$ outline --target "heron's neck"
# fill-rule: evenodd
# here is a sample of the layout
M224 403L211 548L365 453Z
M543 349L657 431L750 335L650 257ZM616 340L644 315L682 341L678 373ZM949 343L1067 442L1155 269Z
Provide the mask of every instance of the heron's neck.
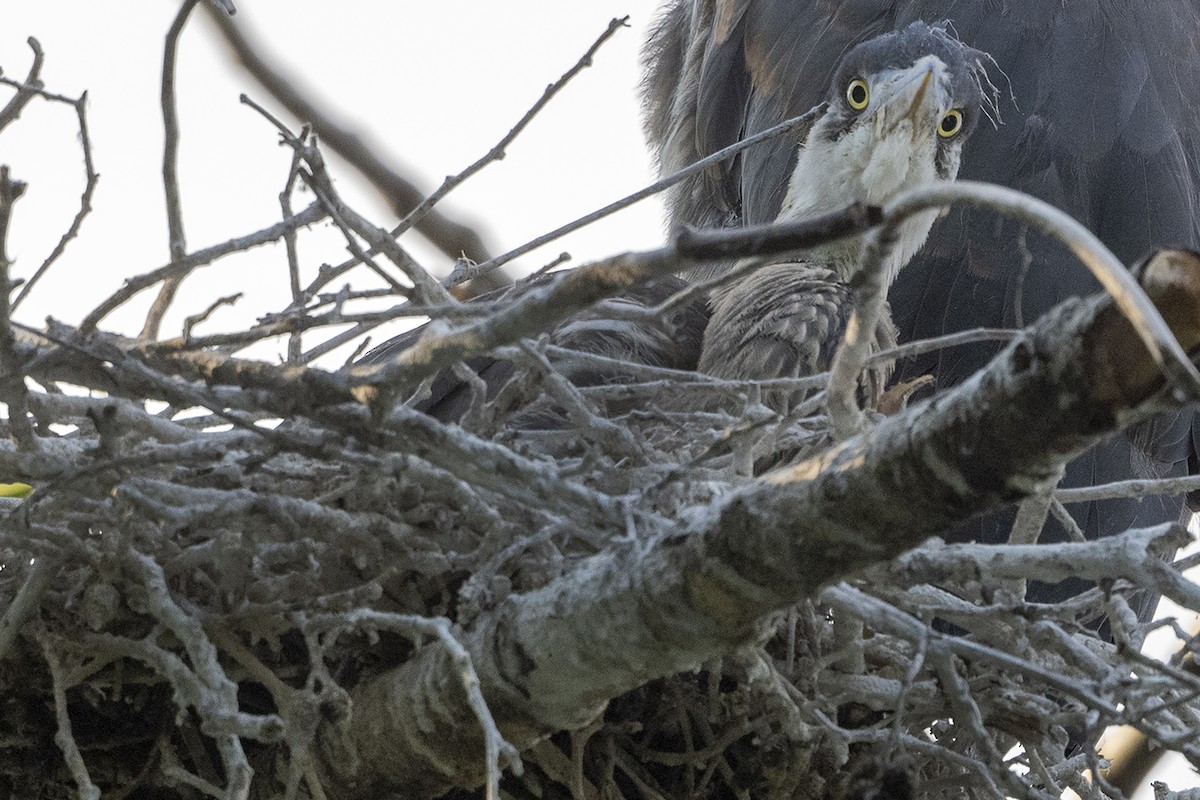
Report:
M776 222L796 221L843 209L860 199L837 191L826 194L808 189L811 183L793 180ZM899 271L923 245L938 213L934 210L913 215L901 225L895 245L884 263L886 285L890 285ZM848 281L856 270L860 261L864 236L856 235L819 245L806 252L803 261L824 267L835 273L841 281Z
M801 148L776 222L795 221L842 209L859 199L852 190L857 176L852 175L840 158L818 158L810 147ZM855 269L859 260L862 236L854 236L817 246L806 253L804 260L828 268L844 280L848 279Z
M912 137L891 137L874 145L871 158L866 160L856 154L853 146L830 146L827 137L820 136L819 121L800 150L776 222L799 220L841 210L856 202L862 201L882 205L907 187L935 180L931 159L927 165L917 150L912 150ZM902 224L896 243L883 268L887 270L885 277L889 285L899 270L922 246L936 217L936 210L912 216ZM818 246L805 255L805 261L827 267L845 281L853 274L859 262L863 237L855 236Z

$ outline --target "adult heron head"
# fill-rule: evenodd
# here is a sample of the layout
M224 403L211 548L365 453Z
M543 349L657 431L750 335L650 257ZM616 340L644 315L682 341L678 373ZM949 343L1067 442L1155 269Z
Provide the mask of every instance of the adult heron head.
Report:
M953 180L957 176L964 146L982 113L984 101L981 83L986 55L961 43L942 27L916 21L903 30L878 36L851 49L841 61L824 101L814 111L814 120L800 148L778 219L795 219L833 210L854 202L885 204L902 191L922 185ZM907 261L924 241L937 212L927 212L911 220L903 228L895 260L895 268ZM823 256L840 275L847 275L857 257L857 244L851 240L823 250Z

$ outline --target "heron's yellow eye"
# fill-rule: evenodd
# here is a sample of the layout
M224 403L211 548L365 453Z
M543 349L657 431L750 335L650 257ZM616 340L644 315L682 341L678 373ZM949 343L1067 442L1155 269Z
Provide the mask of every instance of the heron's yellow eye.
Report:
M940 137L947 138L951 138L960 132L963 126L963 115L960 109L952 109L945 114L940 121L937 130Z
M846 96L849 106L856 111L860 111L868 107L870 96L868 84L860 78L856 78L850 82L848 86Z

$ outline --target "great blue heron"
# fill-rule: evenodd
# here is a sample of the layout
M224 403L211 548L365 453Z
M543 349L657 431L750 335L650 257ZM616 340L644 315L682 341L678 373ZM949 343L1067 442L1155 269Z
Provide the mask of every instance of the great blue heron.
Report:
M984 54L962 44L943 28L915 21L901 31L881 35L852 48L842 59L819 104L814 108L791 160L786 190L775 221L804 218L860 201L883 204L905 189L954 180L959 171L964 144L976 126L983 107ZM848 282L858 267L862 242L855 236L811 249L798 260L771 264L713 291L711 319L705 333L699 368L703 372L731 379L754 380L811 375L828 369L846 328L854 298ZM887 284L922 245L936 216L928 211L903 223L897 244L885 268ZM891 319L884 317L871 334L874 349L896 342ZM864 377L867 396L877 396L891 367L870 369Z
M777 216L781 222L838 210L855 201L882 203L911 187L955 179L964 146L982 114L985 54L964 45L943 27L916 21L901 31L882 34L849 49L805 128L787 182L787 199ZM847 282L858 264L861 238L847 237L805 252L801 258L768 265L714 291L710 306L703 296L675 309L671 315L654 323L591 312L569 319L549 332L554 344L643 364L704 371L715 376L742 381L813 374L827 369L841 338L854 303ZM456 374L442 374L418 407L446 421L459 419L471 403L471 387ZM916 215L900 226L898 245L885 266L889 279L920 248L935 217L935 211ZM621 297L619 302L652 307L688 284L678 279L661 279ZM513 371L510 362L482 357L468 365L484 378L492 400ZM415 333L380 346L364 361L382 361L411 345ZM894 344L894 326L887 317L877 325L876 344ZM888 370L877 366L866 377L870 395L877 395ZM568 374L578 386L615 379L611 374ZM538 412L532 421L547 419Z
M1128 264L1156 246L1197 246L1200 234L1200 3L1147 0L1075 0L1068 2L970 0L672 0L661 17L646 48L646 128L665 174L817 105L843 54L857 43L917 20L946 20L960 40L992 55L995 81L1006 97L1003 125L979 127L960 176L1010 185L1060 206L1091 228ZM987 213L955 210L935 226L923 251L898 276L889 298L903 340L980 327L1014 327L1030 321L1066 297L1099 291L1099 286L1062 246ZM785 137L745 150L738 159L678 186L668 200L672 225L738 225L771 221L783 206L797 151L797 137ZM1178 476L1197 466L1190 413L1154 419L1093 449L1068 466L1063 486L1091 485L1135 477ZM1180 517L1183 499L1168 497L1094 502L1069 509L1088 539ZM941 386L955 383L981 366L996 350L986 344L944 350L901 366L902 378L931 372ZM954 534L959 538L999 542L1008 536L1012 514L979 519ZM1079 591L1078 584L1042 588L1030 596L1047 603ZM1041 540L1064 540L1070 533L1052 518Z

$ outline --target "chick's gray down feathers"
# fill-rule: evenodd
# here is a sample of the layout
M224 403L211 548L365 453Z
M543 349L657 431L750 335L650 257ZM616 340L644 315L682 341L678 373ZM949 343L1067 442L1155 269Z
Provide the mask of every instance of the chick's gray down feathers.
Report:
M700 371L725 379L744 381L768 378L798 378L828 371L854 308L853 291L828 268L785 262L764 267L715 298L699 362ZM890 373L890 362L870 366L862 377L861 399L870 406L879 398ZM894 346L897 338L889 315L885 313L878 322L871 346L875 352ZM805 393L780 393L778 397L767 398L766 403L784 413Z

